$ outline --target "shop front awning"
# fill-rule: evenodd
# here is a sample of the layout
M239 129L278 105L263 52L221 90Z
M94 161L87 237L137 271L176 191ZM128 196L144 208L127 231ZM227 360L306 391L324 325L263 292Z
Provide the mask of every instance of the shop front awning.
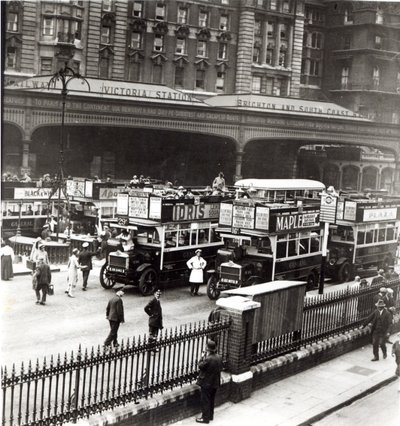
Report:
M334 103L330 102L324 102L301 99L267 96L256 94L236 94L234 95L220 95L206 99L205 101L209 106L227 108L243 111L255 111L282 114L327 117L331 118L370 121L359 114Z

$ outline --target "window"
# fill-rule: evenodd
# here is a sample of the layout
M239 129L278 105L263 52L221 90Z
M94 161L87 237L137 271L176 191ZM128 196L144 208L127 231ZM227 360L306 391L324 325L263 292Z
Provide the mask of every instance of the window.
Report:
M270 0L270 9L272 10L276 10L277 8L277 0Z
M43 75L51 74L52 72L52 58L41 58L40 63L40 74Z
M163 51L164 42L164 38L163 35L157 34L155 34L154 39L153 51L159 52Z
M102 26L101 29L101 43L104 44L110 44L110 40L111 28L107 26Z
M153 83L157 83L158 84L162 83L162 74L163 68L161 64L154 64L153 69Z
M132 12L132 16L138 18L142 17L143 11L143 3L140 1L134 1L133 6Z
M254 24L254 35L259 35L257 36L261 35L261 21L257 20L256 20Z
M216 91L224 91L225 81L225 73L223 72L217 72L216 87Z
M16 68L16 56L17 58L16 52L16 48L11 46L10 45L7 49L7 56L6 67L9 68Z
M266 54L266 63L270 65L272 65L273 61L273 48L270 46L268 46Z
M175 87L184 87L184 68L182 67L176 67L175 70Z
M400 94L400 71L397 71L397 76L396 80L397 88Z
M284 67L286 62L286 49L282 49L282 47L279 53L279 66L280 66Z
M282 80L278 79L274 81L273 92L273 96L281 96Z
M373 83L373 88L376 89L379 87L380 83L380 72L379 67L375 66L373 69L373 77L372 75Z
M175 53L178 54L182 55L186 54L186 39L184 38L177 38L176 41L176 48Z
M382 47L382 38L380 36L376 35L374 40L375 48L377 49L381 49Z
M7 30L8 31L17 32L18 30L18 13L8 13Z
M157 3L156 8L155 19L158 20L164 20L165 18L165 14L166 8L165 4L161 3Z
M199 26L202 27L207 27L208 23L208 12L202 11L200 11L199 14Z
M306 60L304 59L302 59L301 66L301 74L305 74L306 64Z
M203 41L198 41L197 44L197 56L202 57L207 57L207 42Z
M319 48L319 50L322 46L322 34L320 33L312 33L311 42L311 46L314 48Z
M310 69L309 74L315 76L319 76L319 61L314 60L310 60Z
M260 59L260 48L255 46L253 48L253 63L259 63Z
M46 36L50 36L54 35L54 20L50 18L44 18L43 23L43 32L42 34Z
M142 47L142 34L139 32L133 32L132 31L131 36L130 48L135 49L141 49Z
M345 34L344 37L344 43L343 48L346 50L351 48L351 35L349 34Z
M200 69L196 70L196 80L195 85L196 83L196 89L203 89L204 91L205 85L205 71L203 70L198 70Z
M377 13L376 11L376 16L375 23L378 24L383 24L383 14L382 10L378 9Z
M227 59L227 43L221 43L223 42L219 43L218 55L218 59L224 60Z
M110 0L103 0L102 3L102 10L107 11L111 11L112 7L112 1Z
M108 79L109 77L109 58L103 57L101 59L100 57L99 70L99 77L102 78Z
M303 47L307 47L308 45L308 33L306 32L304 32L303 37Z
M287 37L287 25L285 24L280 24L280 38L282 39L286 39Z
M187 9L183 7L179 7L178 10L177 22L180 24L186 24L187 22L187 17L188 13Z
M289 13L290 11L290 4L288 0L283 0L282 5L282 11L285 13Z
M346 8L344 14L344 24L352 24L353 22L353 11L348 8Z
M342 68L341 79L341 89L348 89L349 81L349 67L344 67Z
M219 29L223 31L227 31L228 29L228 15L222 15L220 16Z
M268 38L274 38L275 26L274 22L268 21L267 24L267 32Z
M261 93L261 77L259 76L253 76L252 79L252 92L255 93Z
M139 62L131 62L129 65L129 72L128 79L131 81L140 81L140 73L141 67Z

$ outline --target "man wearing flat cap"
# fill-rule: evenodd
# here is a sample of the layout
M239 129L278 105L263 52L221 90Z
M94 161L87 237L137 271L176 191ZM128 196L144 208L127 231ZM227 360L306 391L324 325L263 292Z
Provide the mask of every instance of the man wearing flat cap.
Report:
M371 329L372 337L373 355L373 359L371 361L379 361L379 348L381 348L383 354L383 358L386 359L387 355L386 340L389 335L389 328L391 324L392 320L391 316L388 311L385 307L385 303L382 299L377 301L375 305L377 309L365 320L364 326L368 325Z
M208 424L214 417L214 407L215 397L217 390L220 385L221 373L223 365L221 356L216 353L216 343L212 340L208 340L206 350L199 361L199 375L196 383L201 389L201 407L202 415L200 418L196 418L196 422Z
M96 255L96 252L93 252L89 251L88 246L89 248L89 243L85 241L82 245L82 249L79 254L78 261L81 267L82 274L83 280L83 285L82 290L85 291L87 290L87 285L90 272L91 271L93 267L92 262L92 257Z
M191 271L190 275L189 280L191 287L191 296L198 295L199 287L203 282L203 271L207 264L207 262L201 257L202 249L197 249L194 256L187 261L187 266Z
M124 308L122 298L124 295L124 286L115 287L116 293L109 301L106 308L106 318L108 319L110 326L110 331L104 343L104 348L109 348L113 344L114 348L119 347L118 340L118 331L120 324L124 322Z

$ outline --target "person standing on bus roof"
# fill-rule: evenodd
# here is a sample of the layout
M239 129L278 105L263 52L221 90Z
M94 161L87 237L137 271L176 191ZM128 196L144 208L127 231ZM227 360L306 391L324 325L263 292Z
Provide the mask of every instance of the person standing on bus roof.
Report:
M220 191L223 191L225 187L225 179L222 170L214 180L212 184L212 188Z
M204 278L203 275L203 271L207 264L207 262L201 257L202 249L197 249L194 256L187 261L187 266L191 271L189 280L191 287L191 296L199 295L199 285L203 283Z

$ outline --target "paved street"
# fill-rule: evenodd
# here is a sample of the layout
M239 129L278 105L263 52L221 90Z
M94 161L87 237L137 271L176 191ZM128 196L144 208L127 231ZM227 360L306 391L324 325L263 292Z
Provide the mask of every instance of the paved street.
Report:
M47 306L35 305L36 298L31 286L31 276L14 277L12 281L2 281L0 286L1 320L1 365L10 366L13 362L18 367L22 361L41 359L45 356L77 350L80 343L84 349L102 344L109 330L109 325L105 318L105 310L108 299L113 295L113 291L103 289L99 282L99 264L90 274L88 291L83 292L80 284L76 289L76 298L68 298L64 292L66 280L65 265L61 272L53 273L53 282L55 286L55 296L48 296ZM206 296L205 287L201 290L202 296L190 298L189 287L182 286L166 290L162 296L162 303L165 327L169 328L200 320L205 320L215 303ZM147 333L148 329L148 318L143 309L149 299L132 290L124 295L125 315L125 323L120 326L119 339L125 339Z

